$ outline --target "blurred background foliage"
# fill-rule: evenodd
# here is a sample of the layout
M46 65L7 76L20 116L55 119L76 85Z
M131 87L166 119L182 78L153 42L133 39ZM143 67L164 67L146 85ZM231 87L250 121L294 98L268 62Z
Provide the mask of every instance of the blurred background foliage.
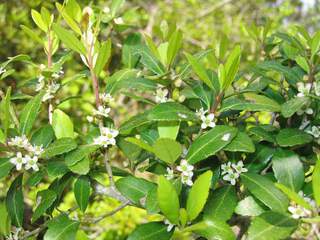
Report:
M226 48L232 48L236 43L240 43L243 50L242 64L255 62L262 51L263 37L260 30L261 26L269 28L271 32L285 30L295 34L296 25L305 26L312 34L319 26L320 0L132 0L128 0L122 11L121 20L116 28L111 31L102 27L103 38L111 37L113 45L112 56L108 71L104 72L100 78L104 79L110 74L121 67L121 45L129 34L138 32L145 33L160 41L163 37L163 32L169 31L168 26L175 24L181 29L184 35L184 47L190 54L202 49L214 48L223 38L227 43ZM43 6L47 8L52 12L56 11L54 0L0 0L0 62L4 62L8 57L20 54L29 54L35 63L40 65L46 61L43 49L28 37L21 29L22 24L37 31L30 15L31 8L39 10ZM148 217L144 211L129 206L112 217L105 220L95 226L100 235L90 237L95 239L116 240L125 239L128 233L138 224L147 221ZM79 129L92 107L93 97L89 80L84 77L79 77L63 92L67 96L74 96L81 95L81 103L76 98L63 104L63 106L73 118L77 117L79 122L75 124ZM0 90L5 93L8 87L27 86L22 90L28 92L28 82L36 81L39 73L39 68L32 65L25 65L18 61L11 66L15 71L12 75L0 81ZM70 56L64 66L65 76L63 81L85 70L78 57ZM88 212L92 214L111 211L118 203L113 200L106 199L91 206ZM103 12L107 12L110 1L97 0L93 1L84 0L79 2L83 7L89 5ZM120 118L126 115L130 109L129 115L133 115L139 107L130 102L119 106ZM61 210L66 210L74 205L74 195L67 195ZM207 63L214 65L215 59ZM23 99L17 97L17 101L23 101ZM87 239L81 237L81 232L78 239ZM125 102L120 96L120 101ZM35 199L31 195L29 199ZM0 186L0 190L5 187ZM80 214L76 212L72 214Z

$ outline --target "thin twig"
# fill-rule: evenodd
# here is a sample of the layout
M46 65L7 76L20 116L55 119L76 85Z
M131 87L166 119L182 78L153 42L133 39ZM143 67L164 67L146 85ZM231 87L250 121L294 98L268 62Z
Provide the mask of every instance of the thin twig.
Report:
M113 210L102 215L94 219L92 219L92 223L95 224L99 222L105 218L109 217L115 214L119 211L126 207L126 206L130 205L130 201L129 200L119 206Z

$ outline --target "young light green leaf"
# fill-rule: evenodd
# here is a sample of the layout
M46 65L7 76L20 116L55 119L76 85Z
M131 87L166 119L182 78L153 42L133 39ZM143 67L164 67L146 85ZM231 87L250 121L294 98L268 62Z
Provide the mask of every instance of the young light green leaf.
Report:
M90 181L88 177L86 176L80 176L76 181L74 185L74 192L77 203L79 207L82 212L85 212L86 209L89 201L90 195Z
M109 39L109 40L102 43L100 48L99 51L96 63L94 69L96 75L99 75L108 61L111 55L111 39Z
M58 3L56 3L56 7L58 10L60 14L63 18L65 21L74 32L80 35L82 34L81 31L81 30L77 24L67 12L66 9L64 9L62 5Z
M48 30L48 26L42 18L41 14L35 10L33 8L31 11L31 15L34 22L39 28L45 32L49 31Z
M273 171L277 180L281 183L288 187L292 190L297 192L300 190L304 183L304 170L303 165L300 160L298 155L291 151L280 149L278 149L274 154L272 160L272 165Z
M45 234L43 239L46 240L75 240L76 238L76 234L80 224L78 221L70 220L65 214L59 215L61 216L56 217L50 221L49 221L48 225L48 229Z
M52 126L55 133L55 135L57 139L64 138L74 138L74 128L73 123L69 116L65 113L59 109L55 109L53 113L52 120Z
M241 178L242 182L247 189L258 199L272 210L276 212L279 212L286 213L289 202L287 198L280 190L275 187L273 182L267 178L263 176L257 174L251 173L243 173L242 175L241 173Z
M70 138L60 138L62 139L58 139L49 145L47 149L45 149L44 154L43 152L42 157L49 158L54 157L52 156L60 155L64 153L69 152L76 148L77 146L77 144L75 140Z
M176 30L171 36L169 40L169 44L167 50L167 61L166 61L169 66L171 65L178 52L182 45L182 33L180 30Z
M20 127L19 125L20 134L23 135L23 134L28 135L30 132L35 121L37 117L41 106L41 102L43 94L41 93L40 93L34 97L26 104L21 113L20 118Z
M86 156L75 164L71 166L68 166L68 167L72 172L77 174L80 175L85 175L89 173L90 169L90 158L87 156Z
M222 84L221 88L224 92L227 88L229 88L233 81L239 68L240 62L241 53L241 49L240 46L236 46L232 51L229 56L225 64L225 74L224 81Z
M180 144L174 140L173 139L165 138L159 138L155 143L153 146L153 149L156 156L163 161L169 164L173 164L178 158L181 154L182 152L182 148Z
M71 32L67 30L56 24L53 24L53 29L56 34L61 41L69 48L79 53L80 54L86 55L86 51L85 47L81 41Z
M68 0L65 6L65 10L68 14L68 15L74 19L78 22L80 22L82 15L82 11L80 6L77 2L76 0Z
M179 222L179 213L180 205L178 195L175 188L169 180L168 180L163 176L159 176L158 183L158 191L157 189L158 203L159 207L162 212L166 217L172 224L178 224Z
M186 56L188 61L192 67L193 70L197 75L206 85L212 89L214 89L214 87L208 75L204 66L200 63L199 62L195 57L187 53L185 54Z
M193 164L205 159L208 157L213 155L220 150L230 143L237 133L237 129L229 126L219 125L210 130L196 139L191 145L188 151L187 157L186 157L189 163ZM225 136L228 136L228 139L225 140L221 139Z
M0 222L0 236L2 236L9 237L11 226L11 222L10 217L6 208L6 206L4 202L0 202L0 217L1 215Z
M38 200L40 200L40 202L37 206L32 216L32 222L34 222L41 217L52 204L53 204L57 197L56 193L54 191L48 189L38 192L37 197Z
M158 122L158 129L159 137L162 138L169 138L175 140L177 136L179 131L180 123L175 121L171 122Z
M150 222L148 223L139 225L129 236L127 240L156 240L154 239L161 240L170 240L172 236L174 231L167 231L167 225L164 224L159 222Z
M9 87L5 96L1 101L0 106L0 118L3 130L4 135L4 139L6 139L7 135L7 132L11 122L10 109L11 88L12 87Z
M320 188L319 190L320 182L320 158L318 155L318 159L316 163L315 168L312 175L312 185L313 189L314 197L318 206L320 206Z
M221 187L214 191L210 195L204 210L204 219L213 220L217 220L223 222L225 222L230 219L237 204L237 197L236 192L234 186L230 185L226 185L226 186Z
M22 188L22 184L23 174L20 174L19 176L15 178L15 179L10 186L6 197L6 205L12 224L16 226L17 227L22 227L23 223L24 211L24 204Z
M211 171L207 171L198 177L196 181L194 183L189 193L187 201L187 205L186 209L188 214L188 219L191 221L195 219L200 213L202 210L207 200L209 194L210 184L211 186L212 173Z

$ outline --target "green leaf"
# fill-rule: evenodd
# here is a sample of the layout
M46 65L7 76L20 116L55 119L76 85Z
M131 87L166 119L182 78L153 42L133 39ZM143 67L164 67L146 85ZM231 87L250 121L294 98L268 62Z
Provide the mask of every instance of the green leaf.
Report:
M305 105L306 105L309 100L305 97L296 97L294 98L293 98L283 104L282 104L281 108L281 112L284 117L287 118L291 117L292 115L298 111Z
M21 113L20 118L20 125L19 129L22 136L23 134L28 135L30 132L35 121L37 117L41 106L41 102L43 94L41 93L34 97L26 104Z
M246 93L241 95L241 99L240 97L232 97L228 98L222 102L222 106L221 107L220 112L223 112L231 110L248 111L257 111L276 112L280 112L281 110L281 106L275 101L265 96L256 94L254 93Z
M240 46L236 46L232 51L229 56L225 64L225 68L226 74L224 80L224 81L222 84L221 89L225 91L228 87L229 88L233 81L239 68L240 62L241 53L241 49Z
M7 193L6 200L6 204L7 210L11 219L12 224L16 226L17 227L22 227L23 223L24 211L24 204L22 188L22 184L23 174L20 174L12 183Z
M106 82L107 82L106 92L111 94L111 95L116 92L119 88L118 84L120 83L120 85L122 81L129 81L127 80L133 78L135 79L137 75L137 70L133 69L121 69L113 74L111 77L107 78Z
M71 32L63 28L56 24L53 24L53 29L56 34L61 41L69 48L79 53L80 54L86 55L86 51L85 47L81 41Z
M31 139L31 143L35 145L40 146L42 145L45 148L53 141L54 137L54 132L51 125L45 125L34 132Z
M38 35L35 31L23 25L21 25L21 29L31 38L36 42L39 44L43 45L44 42Z
M9 87L7 91L6 95L2 100L0 104L0 118L3 130L4 130L4 134L5 140L7 136L7 132L11 122L10 111L10 105L11 91L11 87Z
M204 210L204 219L213 220L217 220L223 222L225 222L230 219L237 204L237 197L236 192L234 186L230 185L226 185L226 186L221 187L214 191L210 195Z
M156 240L154 239L161 240L170 240L172 236L174 231L167 232L167 225L164 224L159 222L150 222L148 223L139 225L129 236L127 240Z
M40 200L40 202L37 206L32 216L32 222L34 222L41 217L52 204L53 204L57 197L57 195L54 191L47 189L39 192L38 192L37 196L37 200L41 199Z
M149 215L150 214L154 214L159 212L160 210L158 203L157 196L157 188L153 188L147 193L146 202L146 209Z
M125 39L123 44L122 51L121 61L127 68L131 68L135 67L139 59L139 56L135 55L136 50L141 43L141 37L140 33L132 33Z
M152 119L151 121L148 117L149 111L145 111L144 113L134 116L127 121L123 123L120 127L120 133L123 134L129 134L135 129L142 126L152 123Z
M68 15L74 19L78 22L80 22L82 15L82 11L80 6L77 2L76 0L68 0L65 6L65 10L68 14Z
M102 43L100 48L99 51L96 63L94 69L96 75L99 75L108 61L111 55L111 39L109 39L109 40Z
M10 233L11 225L11 221L8 212L6 208L6 206L4 202L0 202L0 217L1 215L0 222L0 236L8 236Z
M281 129L277 136L276 135L276 140L279 145L283 147L289 147L306 144L312 141L313 139L313 137L309 134L301 130L292 128L287 128L285 129Z
M60 177L67 173L68 171L68 169L64 162L64 161L59 160L57 161L49 161L46 169L49 177L53 178Z
M43 169L40 170L36 172L33 172L28 179L26 183L26 185L30 186L31 187L35 186L40 183L40 182L44 177L46 174L45 170Z
M49 146L42 155L42 156L46 158L50 158L54 156L63 154L64 153L69 152L77 147L77 143L73 139L69 138L63 138L59 139L50 144Z
M272 160L272 165L273 171L277 180L288 187L292 190L296 192L300 190L304 183L304 170L303 165L300 160L298 155L297 155L293 152L288 150L278 149L274 154Z
M214 87L208 75L204 66L200 63L199 62L195 57L187 53L185 54L189 63L192 67L193 70L197 75L206 85L212 89L217 91L217 89L214 89Z
M236 240L235 235L229 225L223 222L216 220L206 220L197 223L188 227L183 230L186 231L191 231L207 239L212 239L231 240Z
M48 229L45 234L44 236L44 240L75 240L76 238L76 234L80 224L78 221L74 221L69 219L64 213L48 222Z
M52 126L55 133L55 135L57 139L64 138L74 138L74 128L73 123L69 116L65 113L62 111L58 109L55 109L53 113L52 120Z
M171 122L158 122L158 129L159 137L162 138L169 138L175 140L177 136L179 131L180 123L175 121Z
M125 0L112 0L110 9L111 11L111 16L114 17L115 17L119 10L125 2Z
M176 30L171 36L169 40L169 42L167 52L167 62L169 66L171 65L180 48L181 48L182 42L182 33L180 30Z
M225 151L238 152L247 152L251 153L255 151L255 147L253 142L249 136L244 132L241 132L239 131L233 140L225 147L224 148Z
M274 184L285 194L286 194L288 198L301 206L307 209L312 210L312 208L309 203L306 202L303 197L302 197L291 189L284 185L279 183Z
M97 145L81 145L76 149L72 151L67 153L65 157L65 162L67 166L73 166L84 158L89 156L92 153L98 149L100 147Z
M242 182L247 189L258 199L267 206L273 211L278 212L286 212L289 202L285 195L278 189L275 187L273 182L267 178L263 176L257 174L251 173L243 173L245 174L241 174L241 178Z
M63 18L65 21L73 31L80 35L82 34L81 31L81 30L77 24L69 15L65 9L63 9L63 6L61 4L57 3L56 2L56 7L58 10L60 14Z
M254 126L256 127L252 127L249 129L249 133L251 133L255 136L257 141L265 141L273 143L275 143L274 135L266 130L266 129L260 126Z
M165 69L163 65L160 62L152 53L146 46L140 46L140 47L136 49L135 55L139 55L141 58L140 60L143 65L149 70L155 74L160 75L164 74L165 73Z
M90 170L90 159L89 157L85 157L79 161L75 164L67 167L74 173L81 175L87 175Z
M33 8L31 11L31 15L34 22L39 28L45 32L49 31L48 30L48 26L42 18L41 14L35 10Z
M9 174L11 170L14 166L10 161L10 158L0 158L0 179L5 177Z
M219 125L210 130L196 139L191 145L188 151L187 157L186 157L189 163L193 164L205 159L208 157L213 155L222 149L231 142L234 137L235 137L237 133L237 129L232 127L221 125ZM222 137L226 134L230 134L228 140L226 141L222 140Z
M154 152L157 157L165 162L169 164L173 164L178 158L181 154L182 152L182 148L180 144L174 140L173 139L165 138L159 138L155 143L153 146Z
M146 196L151 189L155 188L155 184L143 179L134 177L132 176L127 176L129 177L124 177L116 181L116 186L117 188L121 193L123 195L129 199L134 203L137 205L141 205L140 200L141 200L146 197Z
M320 206L320 188L319 190L320 182L320 159L318 155L318 159L315 166L312 176L312 185L313 189L314 197L318 206Z
M180 207L179 198L175 188L172 183L163 176L159 176L158 183L157 195L158 197L158 204L161 211L170 222L170 223L174 224L178 224L179 222L179 211Z
M144 140L132 137L127 137L125 140L128 142L132 143L141 148L152 153L154 153L154 148L144 141Z
M187 201L187 205L186 209L188 214L188 219L191 221L195 219L200 213L202 210L207 200L209 194L210 184L211 186L212 173L211 171L207 171L198 177L196 181L194 183L189 193Z
M319 51L320 45L320 31L318 31L313 37L311 41L311 51L312 57Z
M258 204L252 196L248 196L239 202L235 209L235 213L242 216L257 216L264 212L263 208Z
M149 111L148 118L149 120L158 121L194 121L198 119L195 114L195 113L190 110L186 107L185 106L175 102L168 102L164 103L161 103L157 105L152 109Z
M85 212L86 209L89 201L90 195L90 181L88 177L86 176L82 176L78 177L74 185L74 192L77 203L79 207L82 212Z
M289 216L283 215L279 213L274 212L266 212L257 217L255 217L250 226L248 232L248 240L276 240L285 239L290 236L292 232L296 229L297 225L297 221L293 219Z

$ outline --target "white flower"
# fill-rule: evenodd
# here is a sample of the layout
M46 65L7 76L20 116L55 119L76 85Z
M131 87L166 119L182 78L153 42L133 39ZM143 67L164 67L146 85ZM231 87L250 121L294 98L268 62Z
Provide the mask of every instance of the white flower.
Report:
M2 67L0 67L0 75L6 72L6 69Z
M196 110L196 114L200 119L202 116L206 116L205 115L208 111L209 110L205 110L202 108L198 109L200 110Z
M167 169L167 174L165 174L165 177L169 180L173 179L174 177L174 173L172 169L168 167L167 167L166 171Z
M16 157L10 158L10 162L16 166L16 168L18 171L22 169L23 164L25 164L27 159L26 159L22 156L21 152L17 152Z
M230 138L231 134L229 133L225 133L227 134L224 134L222 138L221 139L221 140L226 141L228 141Z
M88 14L90 17L93 13L93 11L91 7L87 6L83 9L83 14Z
M27 149L30 145L30 144L26 136L24 135L20 136L16 136L13 138L12 138L8 141L8 145L11 146L16 146L18 147Z
M106 13L110 13L110 8L107 6L106 5L103 9L103 12Z
M28 170L32 168L34 171L38 171L39 169L38 164L37 166L38 158L37 156L30 157L29 155L26 155L24 159L25 159L26 162L25 169Z
M193 171L194 167L193 165L188 164L188 162L187 161L183 159L180 163L180 164L177 168L178 171L182 172L182 174L188 176L186 175L190 175L188 174Z
M104 145L102 146L107 147L109 145L115 145L116 143L115 137L120 133L117 130L103 127L101 130L101 136L98 137L94 139L94 144L100 145Z
M207 115L202 115L201 118L202 122L201 127L202 129L206 129L208 127L214 128L216 125L214 121L215 116L213 115L215 114L211 113Z
M44 152L43 146L41 144L40 146L34 145L30 145L27 149L28 151L34 155L39 156Z
M156 90L156 94L155 101L158 103L163 103L168 101L168 100L167 96L169 92L168 93L168 89L165 89L159 88Z
M316 96L320 96L320 82L315 82L314 85L314 91Z
M304 96L309 94L311 89L312 85L311 83L305 83L299 82L298 81L297 86L299 93L298 92L297 97L304 97Z
M120 17L114 19L115 24L123 24L124 22L122 18Z
M174 225L175 224L171 224L169 220L166 219L164 222L167 226L168 224L167 228L167 232L169 232L173 229Z
M87 116L86 118L89 123L92 123L94 121L94 117L92 116Z
M192 176L184 175L182 173L181 177L181 181L184 185L185 184L189 186L192 186L193 185Z
M246 172L248 171L247 168L244 167L243 161L240 161L236 164L232 164L232 168L239 174L244 173L242 172Z
M315 207L317 206L315 201L312 199L308 197L306 197L306 195L302 192L304 191L299 191L298 194L299 196L303 197L306 202L310 204L309 205L313 207L313 208L317 208Z
M108 93L103 93L99 95L101 100L105 103L109 103L114 102L114 98Z
M291 214L292 214L292 218L297 219L304 217L306 217L310 216L311 212L311 211L304 208L301 206L298 205L294 206L289 206L288 209Z
M233 172L231 173L227 173L224 177L223 175L223 180L228 181L233 185L237 184L236 183L236 181L239 177L239 174L237 172Z
M38 84L37 82L35 91L39 92L39 91L43 89L45 85L44 76L40 75L40 77L38 79Z
M313 125L310 132L310 130L308 131L307 132L316 138L319 138L320 136L320 127L314 126Z
M234 170L233 170L231 162L227 162L229 163L223 164L221 165L222 173L222 175L226 174L233 173Z
M60 86L61 85L54 82L50 83L52 84L49 84L46 90L46 92L43 97L42 100L44 102L50 99L54 98L54 94L59 90Z
M106 107L104 107L100 105L98 108L98 110L94 109L96 110L93 111L94 115L100 115L106 117L108 117L111 109Z

